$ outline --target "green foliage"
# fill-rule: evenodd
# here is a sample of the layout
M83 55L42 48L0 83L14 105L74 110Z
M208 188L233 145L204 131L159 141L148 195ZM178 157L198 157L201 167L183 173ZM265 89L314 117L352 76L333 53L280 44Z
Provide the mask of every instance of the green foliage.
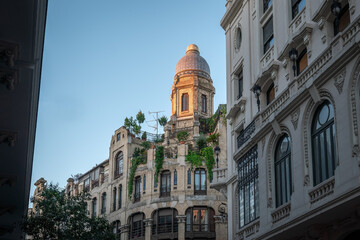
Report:
M161 126L165 126L168 120L166 116L162 116L162 117L158 119L158 121Z
M142 141L142 147L146 150L150 149L151 145L152 144L148 141L144 141L143 143Z
M179 142L184 141L186 141L189 135L189 133L185 131L179 131L177 134L177 138Z
M197 153L193 151L189 151L188 155L186 157L186 162L188 162L192 165L191 166L192 171L194 167L197 168L202 166L204 161L208 171L208 175L209 179L212 179L213 178L213 174L212 169L214 168L215 164L214 154L213 149L212 147L205 147L201 149L199 153Z
M158 176L163 165L164 155L164 147L162 146L158 146L156 150L155 157L155 181L158 182Z
M99 217L90 218L87 213L87 206L86 201L90 199L90 195L86 192L81 193L77 196L66 196L65 191L60 189L57 185L50 184L49 186L42 191L40 197L34 198L34 204L36 211L40 214L32 214L26 218L22 226L24 232L35 240L46 239L68 240L69 239L85 240L92 239L101 239L110 240L115 239L115 235L112 232L112 227L106 219Z
M203 134L201 134L199 138L196 140L196 144L198 151L199 151L205 147L207 146L207 140Z
M217 145L219 145L219 140L220 134L218 133L214 133L212 134L211 134L207 137L206 142L210 144L214 147Z
M136 118L139 124L141 124L145 121L145 117L144 113L142 113L141 109L136 116Z
M147 135L146 131L144 132L143 133L141 137L142 140L146 140L147 139Z
M221 104L216 112L209 118L201 118L199 119L201 127L201 128L204 132L205 133L210 133L214 132L216 126L220 118L222 118L224 122L223 122L226 126L226 106L225 104Z
M128 191L128 195L129 199L131 199L133 191L133 186L135 173L137 168L140 164L144 162L144 159L142 150L145 150L143 149L135 148L131 161L130 172L129 172Z

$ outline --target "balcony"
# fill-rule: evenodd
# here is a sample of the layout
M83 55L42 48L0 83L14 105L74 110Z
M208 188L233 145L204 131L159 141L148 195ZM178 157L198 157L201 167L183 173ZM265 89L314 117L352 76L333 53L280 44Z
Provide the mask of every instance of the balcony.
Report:
M212 188L218 190L219 192L226 191L227 173L227 168L217 168L213 169L213 179L211 185L210 183L210 188Z
M242 130L237 138L237 148L240 149L242 145L248 141L253 133L255 132L255 121L252 121L246 128Z
M140 202L140 195L141 197L140 192L136 192L134 195L133 203L134 201L134 203L139 202Z
M290 24L289 28L290 30L291 35L293 36L297 35L297 34L304 25L305 25L306 21L306 7L304 7L295 17Z

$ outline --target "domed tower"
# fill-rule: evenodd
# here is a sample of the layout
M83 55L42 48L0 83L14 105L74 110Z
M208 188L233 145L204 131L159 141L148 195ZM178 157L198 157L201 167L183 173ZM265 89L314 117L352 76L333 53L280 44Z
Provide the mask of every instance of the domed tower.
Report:
M176 128L187 128L195 126L198 126L198 117L208 118L212 116L214 110L213 107L213 99L215 92L210 74L210 69L208 64L204 58L200 56L199 47L194 44L187 46L186 55L181 58L177 64L175 70L174 82L172 88L171 98L172 104L172 119L177 119L172 124L176 124ZM199 135L198 128L194 130L194 136Z

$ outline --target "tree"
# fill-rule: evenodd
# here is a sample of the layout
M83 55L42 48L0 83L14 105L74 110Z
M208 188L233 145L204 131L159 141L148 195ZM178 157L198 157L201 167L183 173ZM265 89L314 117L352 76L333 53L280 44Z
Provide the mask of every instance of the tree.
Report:
M40 195L36 197L33 201L36 214L34 213L30 214L25 220L23 226L24 232L35 240L48 239L66 240L73 239L81 240L96 239L112 240L116 237L112 232L112 227L106 219L99 217L92 218L87 215L87 205L86 200L90 200L90 193L84 192L76 196L66 196L65 191L60 189L57 185L51 184L45 188Z
M168 120L166 116L162 116L162 117L158 119L159 123L161 126L165 126Z

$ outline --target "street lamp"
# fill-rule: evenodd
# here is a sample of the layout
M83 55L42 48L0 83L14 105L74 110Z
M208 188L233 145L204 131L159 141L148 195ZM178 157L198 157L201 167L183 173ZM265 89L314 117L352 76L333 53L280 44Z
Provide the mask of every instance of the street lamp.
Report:
M338 35L337 34L339 31L339 17L341 10L341 3L340 3L336 0L334 0L331 6L331 12L335 15L334 30L334 35Z
M259 85L255 84L252 89L252 90L254 93L257 99L258 112L259 110L260 112L260 101L259 97L261 92L261 87Z
M216 154L217 158L216 157L217 168L219 168L218 163L219 159L218 156L220 152L220 150L221 150L219 146L216 146L214 149L214 150Z
M298 57L298 50L297 52L296 48L292 48L289 52L289 57L292 62L293 60L293 66L292 66L294 74L294 78L296 75L296 61Z

